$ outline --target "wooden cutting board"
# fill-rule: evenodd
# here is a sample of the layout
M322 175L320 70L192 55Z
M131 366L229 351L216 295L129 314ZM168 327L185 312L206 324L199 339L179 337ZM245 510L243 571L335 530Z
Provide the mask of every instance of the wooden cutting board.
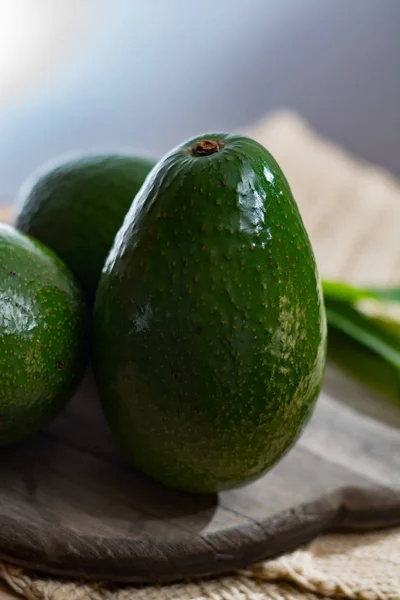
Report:
M37 570L60 575L138 582L166 581L183 577L223 572L289 550L322 532L339 527L357 529L400 523L400 430L366 416L346 405L346 384L338 387L338 377L328 373L327 383L311 421L300 441L278 465L257 482L240 489L209 496L185 495L166 489L137 472L116 447L102 415L90 372L68 409L47 429L20 446L3 449L0 455L0 558ZM394 409L385 418L400 422L400 410Z

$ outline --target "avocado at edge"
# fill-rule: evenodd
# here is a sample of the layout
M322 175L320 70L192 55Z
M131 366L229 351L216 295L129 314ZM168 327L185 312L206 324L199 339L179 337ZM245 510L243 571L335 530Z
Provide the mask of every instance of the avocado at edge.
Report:
M38 239L58 254L72 271L83 288L89 304L92 304L103 264L111 246L115 235L121 225L133 199L155 162L151 159L120 154L79 156L63 161L59 160L55 166L47 166L29 179L21 189L19 201L20 208L16 221L16 228Z
M88 315L82 291L69 270L55 254L40 243L17 231L9 225L0 224L0 446L19 441L39 429L54 417L72 396L83 375L87 360Z
M213 492L246 484L266 472L292 445L308 420L322 384L326 350L326 324L321 288L312 248L287 181L273 157L257 142L237 135L208 134L183 143L158 163L135 199L107 259L98 290L94 312L95 372L104 411L114 434L139 468L167 485L190 492ZM212 154L193 157L190 150L201 140L217 140L222 146Z

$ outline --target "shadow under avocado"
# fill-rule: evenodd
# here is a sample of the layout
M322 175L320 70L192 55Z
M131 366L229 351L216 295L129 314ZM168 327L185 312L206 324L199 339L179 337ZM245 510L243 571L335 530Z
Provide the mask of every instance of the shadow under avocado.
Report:
M0 498L9 489L13 489L13 512L30 514L32 523L41 527L56 526L67 526L83 534L102 533L117 535L166 535L167 531L176 528L191 535L202 531L212 519L218 504L217 494L203 495L185 494L165 487L138 471L120 450L114 440L102 413L94 385L92 373L88 372L77 394L68 406L49 427L22 443L2 449L0 456L1 485Z

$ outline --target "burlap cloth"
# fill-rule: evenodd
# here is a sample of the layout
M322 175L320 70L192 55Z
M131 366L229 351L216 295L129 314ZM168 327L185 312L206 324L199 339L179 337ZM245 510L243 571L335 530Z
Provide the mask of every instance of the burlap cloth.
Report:
M400 274L400 188L397 181L383 170L361 162L319 137L297 116L287 112L281 112L245 131L272 151L284 169L299 205L314 246L322 275L329 277L340 277L357 282L389 283L398 281ZM228 576L164 586L131 587L66 581L34 575L0 562L0 576L14 591L31 600L318 600L337 597L358 600L400 600L400 528L362 534L334 534L322 536L296 551Z

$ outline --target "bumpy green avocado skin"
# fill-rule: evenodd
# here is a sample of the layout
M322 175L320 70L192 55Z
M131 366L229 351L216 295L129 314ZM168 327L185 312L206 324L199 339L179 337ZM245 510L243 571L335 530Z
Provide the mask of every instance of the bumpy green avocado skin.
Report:
M69 160L32 177L22 189L20 200L21 207L16 222L17 228L41 241L56 252L73 272L85 292L89 305L93 302L95 292L104 262L113 242L116 233L120 227L134 197L154 164L152 160L135 156L113 155L94 155Z
M165 484L188 492L213 492L245 484L264 473L290 448L307 422L322 384L326 349L326 325L321 290L312 248L286 179L273 157L257 142L237 135L211 134L185 142L159 162L137 196L116 238L104 268L94 308L95 370L104 411L114 433L139 468ZM195 157L193 150L203 138L217 143L219 151Z
M72 395L82 377L86 361L87 314L83 294L69 270L54 254L40 243L6 225L0 224L0 447L20 440L39 429L56 415Z

